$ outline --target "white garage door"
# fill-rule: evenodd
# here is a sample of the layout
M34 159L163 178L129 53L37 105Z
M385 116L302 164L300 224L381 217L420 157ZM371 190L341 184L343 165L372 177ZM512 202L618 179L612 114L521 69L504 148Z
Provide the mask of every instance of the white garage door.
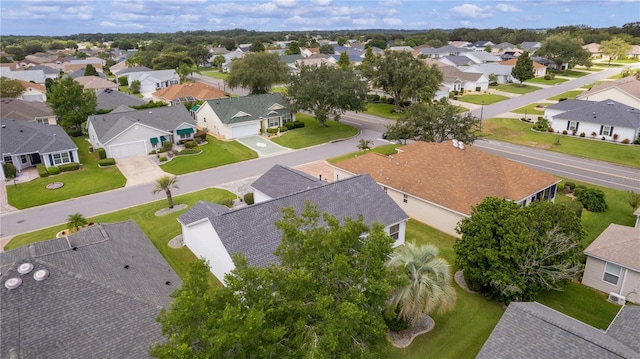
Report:
M232 138L237 138L251 136L258 135L257 125L254 123L249 125L237 126L232 128Z
M136 142L118 145L114 145L110 146L111 157L115 159L129 157L146 155L146 149L144 141Z

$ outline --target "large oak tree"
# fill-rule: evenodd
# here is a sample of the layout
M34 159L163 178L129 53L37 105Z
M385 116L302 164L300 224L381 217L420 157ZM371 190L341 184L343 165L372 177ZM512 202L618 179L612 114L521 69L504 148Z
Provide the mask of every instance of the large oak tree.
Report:
M229 77L227 79L227 85L232 88L241 87L249 88L251 94L263 94L269 92L272 85L285 82L289 74L289 70L286 64L280 60L279 56L275 53L259 52L245 54L247 55L242 58L238 58L232 61Z
M83 86L67 75L53 84L47 100L62 127L66 129L77 129L87 120L89 115L95 113L97 102L96 95L93 90L84 90Z
M536 55L539 56L545 57L554 62L559 69L565 63L572 67L576 65L583 65L587 66L591 65L590 56L589 52L582 48L582 39L574 37L570 34L566 32L561 33L548 36L542 43L541 48L536 51Z

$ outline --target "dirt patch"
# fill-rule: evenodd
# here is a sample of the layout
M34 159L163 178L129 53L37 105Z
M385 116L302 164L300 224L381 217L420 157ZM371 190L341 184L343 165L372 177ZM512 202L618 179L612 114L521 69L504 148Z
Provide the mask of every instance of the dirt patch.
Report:
M406 348L412 343L413 339L419 335L426 333L430 331L434 328L435 324L434 320L428 315L423 315L413 327L403 330L399 332L389 331L387 335L387 338L391 343L394 347L401 348Z

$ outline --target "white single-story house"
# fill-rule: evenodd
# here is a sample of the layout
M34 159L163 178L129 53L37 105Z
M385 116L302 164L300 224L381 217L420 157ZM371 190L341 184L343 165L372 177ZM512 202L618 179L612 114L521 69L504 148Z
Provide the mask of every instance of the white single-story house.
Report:
M607 81L595 85L590 89L583 92L577 99L580 100L601 101L610 99L628 106L640 109L640 79L633 76L629 76L613 81Z
M189 112L184 106L168 106L139 110L135 110L125 107L120 107L107 114L89 116L87 126L90 141L94 148L104 148L108 157L117 159L122 158L147 155L167 141L176 143L193 139L196 128L196 124Z
M547 66L541 64L537 62L532 60L533 64L534 78L543 77L546 75ZM511 59L499 62L499 64L504 65L511 66L512 68L516 66L517 62L517 59L513 58L515 59ZM519 80L515 79L513 80L517 81Z
M387 233L396 240L395 247L404 243L406 222L409 218L406 213L389 198L369 175L362 175L334 182L316 181L312 187L306 188L305 184L312 183L306 174L289 173L283 177L292 181L300 180L304 188L276 177L288 170L283 167L278 166L264 174L268 178L258 179L264 183L271 180L280 187L292 190L278 197L233 210L221 205L200 201L178 218L182 228L182 234L185 245L197 256L208 260L212 272L223 284L225 275L233 269L232 254L239 253L245 255L250 265L263 266L278 262L278 257L273 254L281 242L282 233L273 224L282 217L282 208L291 207L298 213L303 210L307 201L316 206L320 212L327 212L339 219L363 217L368 226L375 222L382 223ZM269 192L263 185L257 184L264 193ZM288 172L297 172L291 168Z
M127 76L128 80L128 85L130 88L134 80L140 81L140 93L146 98L151 98L153 93L158 90L167 87L178 84L180 84L180 78L175 70L157 70L153 71L129 72L119 76Z
M632 143L640 134L640 109L628 106L613 100L608 99L602 101L568 100L549 106L545 110L545 117L555 132L575 133L577 135L584 133L586 137L597 138L612 141L621 141L628 140Z
M584 253L587 258L582 283L585 285L606 293L614 293L636 304L640 304L640 208L634 213L638 218L634 227L625 226L612 223L585 249Z
M495 75L498 83L500 84L511 83L513 82L513 77L511 73L512 72L513 66L498 64L500 63L485 63L481 64L477 64L469 66L461 66L460 69L464 72L477 73L481 73L486 75L488 79L490 75Z
M453 66L441 66L439 69L443 75L442 85L448 88L449 91L459 91L463 90L466 92L476 91L480 92L487 91L489 84L488 76L481 73L464 72Z
M474 207L487 197L504 198L525 206L535 201L554 201L559 178L496 155L493 155L468 145L452 145L452 140L440 143L417 142L397 148L398 154L387 156L372 152L340 162L334 166L334 175L338 179L366 173L372 176L387 193L410 217L429 225L450 235L457 236L456 229L459 221L470 216Z
M55 166L68 163L79 163L78 149L73 141L62 128L57 125L46 124L21 120L0 118L0 150L2 154L0 164L12 163L18 172L26 168L42 164L46 167ZM3 166L0 166L0 180L6 179Z
M25 89L23 93L16 98L18 99L31 102L43 102L43 103L47 101L47 94L46 87L42 84L38 84L16 79L21 83Z
M222 139L232 139L256 135L265 132L267 128L276 128L295 120L294 114L288 109L289 105L285 98L279 94L270 93L233 98L220 98L207 101L195 111L198 127Z

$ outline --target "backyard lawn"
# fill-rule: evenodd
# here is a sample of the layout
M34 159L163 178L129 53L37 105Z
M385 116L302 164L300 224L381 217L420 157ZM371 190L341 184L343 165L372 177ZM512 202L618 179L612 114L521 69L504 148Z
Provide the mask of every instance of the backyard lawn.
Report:
M98 167L97 152L89 153L90 143L83 137L72 138L78 149L79 159L82 164L82 168L76 171L64 172L58 175L40 178L27 182L7 186L8 203L15 208L23 209L78 197L124 187L126 180L116 166L104 168ZM65 185L59 189L51 190L46 189L46 185L55 182L61 182Z
M505 100L509 99L508 97L500 95L492 94L488 94L474 95L469 94L459 97L458 96L458 101L480 105L481 105L483 101L485 105L489 105Z
M619 164L636 168L640 168L640 145L625 145L568 135L553 133L531 132L532 124L509 118L492 118L483 122L483 135L488 139L498 140L557 152Z
M292 130L286 132L280 136L270 139L274 142L284 147L298 149L321 144L335 140L349 138L357 135L358 131L356 128L343 123L330 120L326 120L326 126L320 126L319 122L311 115L300 113L296 113L296 120L305 123L305 127Z
M524 84L514 83L509 84L500 84L496 86L491 86L488 90L494 89L505 92L517 94L524 94L542 89L540 87Z
M243 145L235 141L222 141L208 135L206 144L199 146L203 153L195 155L176 156L172 160L161 165L161 169L166 172L176 175L199 171L224 165L243 161L259 157L255 152Z

